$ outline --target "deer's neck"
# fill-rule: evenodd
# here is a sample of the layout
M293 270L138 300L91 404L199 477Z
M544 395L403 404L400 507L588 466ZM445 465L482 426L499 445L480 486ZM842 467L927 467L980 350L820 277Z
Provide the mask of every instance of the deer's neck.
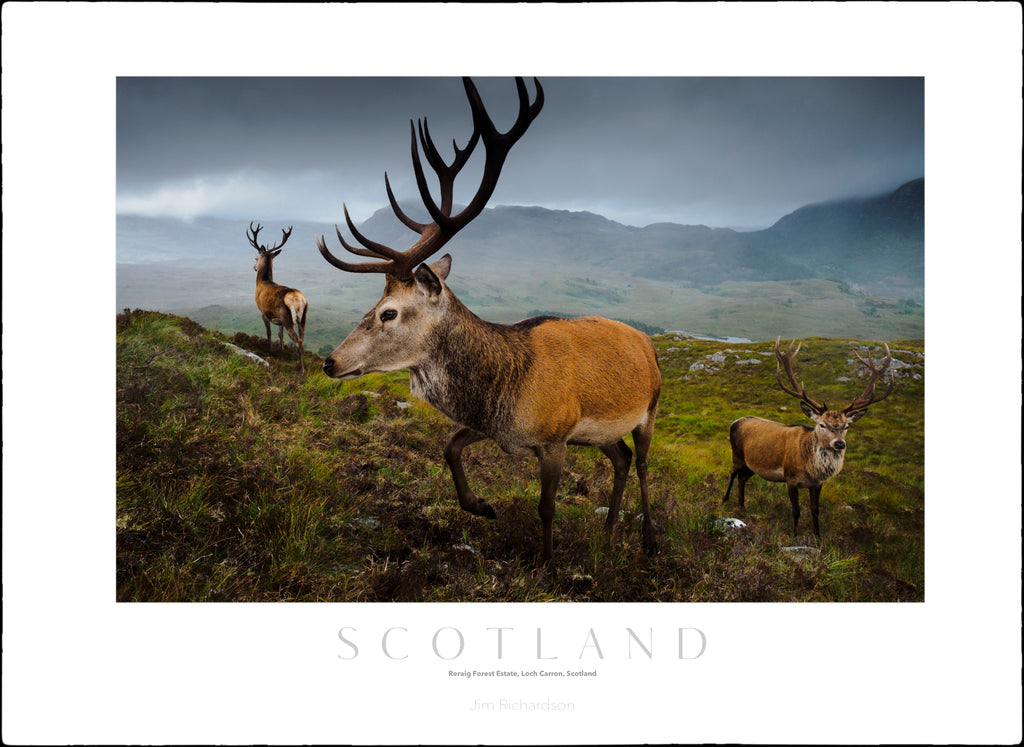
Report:
M808 438L805 442L805 451L808 457L806 461L808 474L814 481L823 482L839 473L843 467L845 451L837 451L822 444L812 430L807 434Z
M264 283L273 284L272 263L270 260L264 262L257 271L256 280L257 285Z
M532 362L527 331L484 321L465 308L454 296L450 296L450 313L433 329L428 344L429 352L422 364L411 368L411 382L413 391L456 422L489 436L502 445L515 435L510 434L514 403L523 380Z

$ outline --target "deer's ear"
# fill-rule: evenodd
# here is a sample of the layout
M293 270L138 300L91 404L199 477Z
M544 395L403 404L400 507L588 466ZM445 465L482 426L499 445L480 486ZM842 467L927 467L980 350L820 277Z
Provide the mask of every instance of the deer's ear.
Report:
M446 279L450 271L452 259L450 254L446 253L443 257L429 265L430 268L436 276L443 280Z
M865 414L866 414L867 410L857 410L851 412L847 414L847 422L851 423L855 422Z
M424 263L417 268L414 273L414 279L418 287L429 299L434 300L439 296L442 290L441 282L430 266ZM434 264L442 264L440 261Z
M813 409L810 405L805 402L801 402L800 406L805 415L806 415L812 419L816 422L819 422L820 414Z

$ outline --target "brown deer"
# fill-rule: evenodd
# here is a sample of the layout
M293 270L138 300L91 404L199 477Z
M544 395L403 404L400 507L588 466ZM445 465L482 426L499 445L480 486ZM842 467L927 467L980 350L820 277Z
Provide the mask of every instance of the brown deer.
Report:
M257 250L258 254L254 268L256 275L255 302L261 313L266 329L269 349L272 345L271 336L271 324L279 326L279 346L284 350L283 335L286 330L295 344L298 352L300 373L305 373L303 343L308 307L305 296L299 290L279 285L273 281L272 263L291 235L292 227L282 231L283 237L279 244L268 250L266 246L259 244L257 238L261 225L255 227L251 224L246 234L251 245Z
M553 567L552 523L567 444L597 446L613 462L614 478L605 530L610 536L617 518L632 455L622 437L633 433L643 515L643 540L648 553L656 549L655 530L650 516L647 480L647 459L662 382L653 344L647 336L622 323L598 317L567 319L537 316L508 326L484 321L467 309L445 284L452 262L449 254L428 265L423 263L481 212L496 186L505 157L543 107L543 89L535 78L536 97L532 104L524 81L516 78L520 109L515 124L505 133L498 132L485 110L474 84L466 77L464 84L475 127L465 149L455 148L454 160L447 165L433 144L425 119L419 122L419 140L440 184L440 207L431 196L420 160L415 126L412 130L412 159L420 195L432 221L425 225L411 220L398 206L385 174L388 197L398 219L421 237L404 253L363 238L344 209L347 226L364 248L349 245L335 226L339 241L347 251L379 261L350 264L333 256L320 236L317 247L328 262L343 271L384 273L386 277L384 295L322 365L326 375L348 380L370 372L410 369L412 390L459 425L443 450L461 507L472 514L495 519L495 510L469 488L461 461L464 447L490 437L508 454L539 458L541 490L539 510L543 531L542 559ZM454 179L481 139L486 151L481 184L464 210L452 216Z
M792 352L792 342L783 354L777 340L775 346L777 365L776 378L783 392L800 399L802 411L816 422L815 428L799 425L789 426L757 417L743 417L733 422L730 428L733 468L723 502L728 501L733 481L738 478L739 504L743 508L745 483L755 474L769 481L786 483L792 510L794 535L797 528L800 513L798 494L800 488L808 488L814 533L819 537L819 501L822 484L840 472L843 466L848 427L866 413L869 406L884 399L891 393L894 383L891 378L887 391L880 396L875 396L875 385L891 363L891 354L886 344L886 357L879 369L870 358L866 360L856 355L870 372L870 379L862 394L842 410L830 410L825 404L816 402L807 395L803 385L797 382L791 366L803 343ZM783 368L793 388L788 388L782 381Z

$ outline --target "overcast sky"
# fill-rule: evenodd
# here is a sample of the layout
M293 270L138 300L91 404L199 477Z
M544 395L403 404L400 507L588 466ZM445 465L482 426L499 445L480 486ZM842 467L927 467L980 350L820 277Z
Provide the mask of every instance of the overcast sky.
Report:
M875 194L924 175L924 87L923 78L576 78L542 78L545 108L509 156L490 205L530 205L595 212L622 223L641 226L660 221L746 228L765 227L803 204L841 197ZM409 120L425 116L441 153L450 160L452 139L464 146L473 126L463 87L458 78L159 78L119 78L117 84L117 211L188 218L207 215L236 219L342 222L341 204L346 202L357 224L387 204L383 175L386 170L399 199L418 203L409 150ZM487 110L502 131L515 119L517 96L512 79L476 79ZM473 158L456 184L456 200L466 202L477 185L479 159Z

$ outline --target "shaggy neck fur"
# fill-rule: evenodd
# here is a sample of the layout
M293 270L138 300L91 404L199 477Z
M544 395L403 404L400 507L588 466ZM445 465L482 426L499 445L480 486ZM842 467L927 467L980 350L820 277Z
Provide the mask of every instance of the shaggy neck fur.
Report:
M513 423L513 410L519 388L531 364L531 356L527 340L530 329L495 324L482 320L471 312L445 288L450 313L431 331L428 343L429 353L423 357L423 364L410 368L412 390L454 421L486 435L503 444Z
M843 466L845 451L838 451L825 446L821 445L817 438L812 436L808 441L810 447L807 462L807 469L809 476L821 482L825 481L839 473Z

